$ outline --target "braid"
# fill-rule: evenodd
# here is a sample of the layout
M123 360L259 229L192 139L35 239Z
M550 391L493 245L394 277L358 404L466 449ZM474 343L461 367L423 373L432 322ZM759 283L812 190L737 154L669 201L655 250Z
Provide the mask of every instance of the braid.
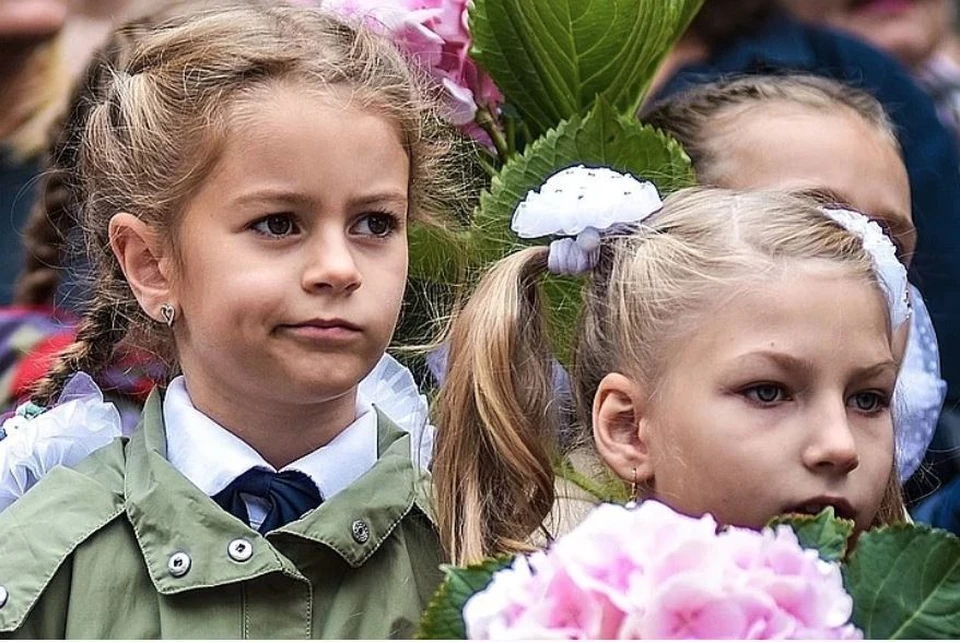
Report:
M75 342L61 353L45 377L38 382L32 392L31 398L40 405L50 405L54 403L68 380L75 373L81 371L93 375L99 372L110 362L116 346L125 336L129 328L130 304L118 306L111 296L97 296L80 324Z
M46 155L39 197L32 208L24 228L25 263L15 285L14 303L24 305L52 305L59 285L71 233L79 225L78 208L82 198L76 178L80 146L86 121L92 107L102 95L110 65L121 59L132 46L126 29L120 28L93 58L71 93L68 105L62 117L53 124L48 137L51 142Z
M15 283L14 303L21 305L52 305L55 293L59 285L66 240L70 231L76 224L75 217L71 215L73 199L60 171L53 167L44 179L42 195L32 208L25 225L23 242L25 249L24 266Z

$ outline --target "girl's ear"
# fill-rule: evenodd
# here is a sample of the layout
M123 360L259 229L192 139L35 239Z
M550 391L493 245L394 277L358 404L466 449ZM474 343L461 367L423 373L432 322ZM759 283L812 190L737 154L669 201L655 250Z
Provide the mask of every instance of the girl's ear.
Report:
M628 482L649 483L654 477L653 464L647 442L646 427L647 423L644 418L645 400L642 388L634 381L621 373L610 373L601 380L594 399L593 412L593 431L595 444L599 455L618 476Z
M173 295L171 275L171 262L167 256L160 235L146 223L130 213L123 212L112 216L109 225L109 233L110 245L131 288L141 307L147 315L158 321L164 321L159 309L164 303L178 307Z

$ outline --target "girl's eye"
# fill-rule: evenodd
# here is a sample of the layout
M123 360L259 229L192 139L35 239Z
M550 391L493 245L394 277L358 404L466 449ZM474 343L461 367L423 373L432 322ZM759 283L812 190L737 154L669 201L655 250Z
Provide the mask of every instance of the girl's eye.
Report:
M869 414L878 412L886 406L886 398L880 393L869 391L856 393L849 398L849 404L858 411Z
M257 222L251 227L256 231L266 236L273 237L283 237L288 236L296 232L296 224L292 216L285 214L276 214L265 217Z
M358 220L354 227L355 232L364 235L378 237L386 237L397 228L397 219L392 215L384 213L373 213L364 216Z
M745 389L742 394L752 401L761 405L767 405L786 400L787 396L786 391L780 385L774 384L758 384Z

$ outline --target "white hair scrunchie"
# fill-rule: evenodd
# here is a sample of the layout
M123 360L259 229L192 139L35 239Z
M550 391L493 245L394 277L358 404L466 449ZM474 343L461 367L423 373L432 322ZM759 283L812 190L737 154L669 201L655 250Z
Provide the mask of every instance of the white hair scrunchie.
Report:
M626 225L639 223L662 207L662 201L656 188L652 183L606 168L590 168L580 165L563 170L549 177L539 189L529 191L514 213L511 228L520 237L526 239L554 236L562 237L551 242L548 263L549 272L562 275L579 275L588 272L596 263L603 234Z

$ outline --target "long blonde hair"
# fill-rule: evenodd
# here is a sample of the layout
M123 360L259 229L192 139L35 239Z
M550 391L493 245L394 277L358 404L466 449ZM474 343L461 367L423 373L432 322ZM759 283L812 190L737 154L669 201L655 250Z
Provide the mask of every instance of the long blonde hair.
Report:
M880 286L860 239L833 222L809 198L773 193L743 193L711 188L693 188L667 197L663 209L634 233L603 240L598 264L583 292L583 310L577 336L572 376L579 422L585 428L590 427L593 398L601 379L610 372L624 372L652 389L669 361L669 348L695 327L703 311L731 286L792 261L819 260L841 265L849 274ZM526 550L528 539L551 509L554 500L552 463L557 452L557 424L550 387L549 349L538 292L538 278L546 269L546 248L532 248L513 254L493 266L453 322L450 338L450 371L438 401L437 451L433 465L441 540L454 563L465 563L488 555ZM904 513L892 461L891 477L877 522L899 521Z
M156 24L140 22L128 25L130 49L99 67L97 90L91 93L75 148L66 151L75 159L67 180L80 199L78 216L94 275L95 294L78 330L76 342L68 348L34 392L39 404L55 399L64 382L78 369L95 374L108 362L121 339L165 357L172 375L177 367L171 332L141 311L109 246L108 221L117 212L133 212L172 243L184 207L215 164L229 129L231 109L277 83L297 83L309 90L344 89L355 104L388 119L396 128L410 160L410 216L417 220L440 210L449 190L447 154L453 141L438 115L434 91L388 40L316 9L249 2L209 11L179 12Z

